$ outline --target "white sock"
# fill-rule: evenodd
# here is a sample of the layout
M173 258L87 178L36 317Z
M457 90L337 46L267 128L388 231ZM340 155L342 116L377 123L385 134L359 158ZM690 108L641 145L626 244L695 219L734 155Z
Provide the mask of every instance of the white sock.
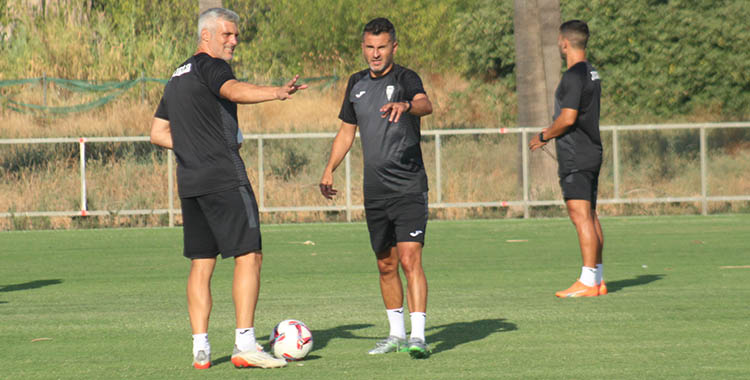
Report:
M580 282L587 286L594 286L595 284L596 272L597 272L596 268L589 267L583 266L582 269L580 277Z
M199 334L192 334L193 342L193 356L197 355L198 351L203 350L208 354L210 354L210 344L206 333Z
M426 313L422 312L410 312L411 324L411 333L410 338L419 338L425 340L425 332Z
M247 351L256 348L256 340L254 334L254 328L252 327L250 328L237 328L235 331L235 344L240 351Z
M603 281L603 264L596 264L596 274L595 281L596 285L600 285Z
M404 319L403 312L403 307L396 309L386 309L390 327L390 331L389 335L399 337L397 338L405 339L406 336Z

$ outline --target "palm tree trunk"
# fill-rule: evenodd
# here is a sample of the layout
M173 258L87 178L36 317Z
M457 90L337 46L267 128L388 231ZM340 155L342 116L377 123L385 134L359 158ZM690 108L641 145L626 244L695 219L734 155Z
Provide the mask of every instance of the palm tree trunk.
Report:
M545 127L551 124L554 111L554 92L561 75L561 59L557 44L558 30L561 18L559 0L514 0L514 27L516 58L516 73L518 125L522 127ZM550 175L555 176L557 163L543 153L529 155L529 178L546 178ZM523 163L519 159L519 185L523 187ZM519 138L519 149L527 149ZM530 192L530 199L533 199L533 187ZM548 149L554 149L550 144Z
M561 67L561 60L557 44L558 28L560 24L560 15L559 0L515 0L515 7L514 28L516 52L516 68L518 107L518 122L520 126L548 126L551 122L554 102L553 98L555 88L560 77Z

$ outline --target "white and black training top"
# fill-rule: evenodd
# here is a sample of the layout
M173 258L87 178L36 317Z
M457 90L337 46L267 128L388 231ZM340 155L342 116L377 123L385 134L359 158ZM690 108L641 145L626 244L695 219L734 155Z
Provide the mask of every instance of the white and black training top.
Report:
M224 82L235 78L231 68L226 61L201 53L186 60L173 74L166 86L155 116L169 121L177 165L178 192L181 198L193 197L227 190L249 184L245 166L239 154L239 133L236 104L220 96L219 91Z
M598 73L589 62L583 61L574 65L564 73L555 93L555 107L554 120L560 115L562 107L578 110L577 117L573 125L562 135L555 139L558 163L558 173L561 178L571 173L583 170L599 172L602 161L602 146L599 126L601 87L601 83Z
M388 103L410 101L418 94L425 93L421 78L413 71L395 64L385 76L374 78L369 74L369 70L364 70L354 74L349 79L339 118L346 123L357 125L360 131L364 161L364 198L369 199L382 199L396 197L406 194L425 193L428 188L420 144L421 135L420 126L420 117L404 112L397 123L389 122L387 117L383 118L379 108Z

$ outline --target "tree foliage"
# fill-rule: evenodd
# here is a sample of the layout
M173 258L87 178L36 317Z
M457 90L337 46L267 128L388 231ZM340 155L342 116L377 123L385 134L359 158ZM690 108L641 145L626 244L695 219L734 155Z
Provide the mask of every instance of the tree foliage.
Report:
M592 34L589 47L589 58L598 69L602 77L604 95L610 98L610 111L615 119L628 120L632 115L647 114L669 117L703 109L720 115L725 119L744 118L750 115L750 63L747 56L750 49L750 28L746 28L750 10L744 0L685 0L630 2L599 0L595 1L567 1L562 4L563 19L581 18L588 21Z
M513 20L514 10L512 0L481 0L472 8L458 13L453 21L453 40L455 49L457 53L460 71L470 77L476 76L488 79L505 78L513 78L513 72L515 65L515 52Z
M396 27L399 43L398 60L408 65L425 69L442 70L449 66L445 64L453 53L451 35L448 31L457 9L465 6L461 0L446 0L438 2L406 0L395 0L375 2L364 2L356 0L257 0L253 11L249 16L249 24L259 32L247 41L247 45L238 51L238 62L246 74L266 76L288 75L295 72L324 73L359 70L364 67L360 47L362 29L368 20L378 17L388 17Z
M363 24L375 17L388 17L396 25L399 42L397 61L422 72L460 73L469 78L514 90L513 0L386 0L375 2L352 0L224 0L224 5L240 14L241 44L233 64L238 77L272 79L299 73L306 76L338 74L343 76L365 67L359 47ZM611 122L631 122L645 119L680 119L692 113L709 113L724 121L750 117L750 28L746 27L750 14L747 0L648 0L633 2L610 0L561 0L562 19L586 19L592 32L587 56L603 76L603 114ZM43 18L33 11L11 13L7 10L24 8L22 0L0 0L0 27L12 26L11 39L0 39L0 80L42 75L97 80L131 79L141 75L164 78L195 50L198 1L166 0L155 2L136 0L110 0L74 1Z

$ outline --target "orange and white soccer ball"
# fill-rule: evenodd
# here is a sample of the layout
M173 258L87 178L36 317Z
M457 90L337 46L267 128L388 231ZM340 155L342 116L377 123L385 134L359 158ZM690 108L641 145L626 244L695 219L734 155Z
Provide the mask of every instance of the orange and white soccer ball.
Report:
M304 359L311 350L313 346L313 340L311 332L303 322L293 319L289 319L281 322L274 327L270 336L270 349L273 355L279 358L289 361L296 361Z

